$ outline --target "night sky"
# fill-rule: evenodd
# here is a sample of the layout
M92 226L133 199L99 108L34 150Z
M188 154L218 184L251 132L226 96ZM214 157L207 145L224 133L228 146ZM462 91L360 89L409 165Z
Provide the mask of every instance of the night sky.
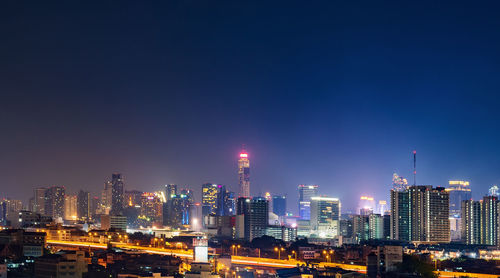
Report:
M393 170L412 180L412 150L417 149L418 184L445 185L449 179L470 179L474 198L480 198L492 184L500 183L500 111L500 27L499 6L493 2L421 1L194 1L94 1L32 1L5 1L0 6L0 196L28 200L35 186L64 185L71 194L83 187L97 194L114 171L124 173L126 189L156 190L168 183L186 185L199 193L202 182L224 183L237 192L237 158L242 144L246 144L251 163L251 189L253 196L268 191L289 195L289 208L296 212L297 184L319 184L322 194L341 198L345 209L355 208L361 194L388 199Z

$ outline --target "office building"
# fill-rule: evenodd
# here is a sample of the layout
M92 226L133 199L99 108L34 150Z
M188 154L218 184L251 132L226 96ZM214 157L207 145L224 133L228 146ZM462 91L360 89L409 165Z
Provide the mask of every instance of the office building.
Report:
M160 198L158 194L146 192L142 194L141 199L140 214L139 218L143 219L145 224L149 226L163 226L163 203Z
M177 185L175 184L169 184L165 185L165 193L167 200L167 201L174 197L173 196L177 195Z
M77 220L77 196L75 195L67 195L65 196L64 209L64 220Z
M45 196L46 188L42 188L44 187L40 188L36 188L34 189L33 210L34 212L39 213L42 215L45 215Z
M299 214L300 218L307 220L311 219L310 218L310 207L311 197L317 196L318 194L318 185L303 185L303 184L298 186L299 196Z
M402 191L391 190L391 239L423 242L450 242L449 203L449 196L445 189L441 187L423 186L409 186L406 190Z
M131 190L129 191L125 191L124 194L124 204L125 208L127 206L131 207L140 206L142 201L141 200L142 196L144 192L136 190Z
M339 227L340 213L341 205L339 199L335 198L315 196L310 198L310 224L312 232L318 236L322 238L333 238L339 235Z
M123 202L124 200L124 184L123 179L121 174L117 173L113 173L112 175L111 186L111 207L110 214L115 215L122 215L124 206Z
M65 187L53 186L46 190L45 199L45 215L52 217L55 220L59 219L63 219L65 215L64 204L65 206Z
M202 212L203 216L209 215L213 214L214 216L217 212L217 202L219 190L219 186L216 184L207 183L202 185Z
M249 225L248 226L249 234L245 233L245 237L249 242L255 238L260 237L266 234L266 227L268 226L269 218L268 203L265 198L257 197L258 198L253 198L250 202L249 212L245 215L245 226Z
M186 194L178 194L171 196L170 200L165 203L166 207L164 218L164 225L168 225L172 227L178 228L182 227L186 225L191 225L193 219L191 215L192 204L192 197ZM190 193L185 191L184 191L184 193Z
M286 196L284 196L274 195L272 198L272 202L273 204L272 209L273 213L274 213L279 216L285 216L286 214Z
M449 181L449 185L446 190L449 194L450 217L461 218L461 205L462 201L471 199L471 192L470 183L467 181Z
M237 201L237 215L235 219L236 237L239 238L243 238L249 241L261 236L266 235L266 229L268 225L269 221L269 217L268 202L265 198L261 197L257 197L252 199L248 198L240 197Z
M90 196L90 192L80 190L77 196L77 216L79 220L86 221L90 220L92 216L91 213L91 206L90 202L91 200Z
M240 192L239 191L240 197L250 197L250 165L248 155L248 153L244 150L239 154L238 167L239 186Z

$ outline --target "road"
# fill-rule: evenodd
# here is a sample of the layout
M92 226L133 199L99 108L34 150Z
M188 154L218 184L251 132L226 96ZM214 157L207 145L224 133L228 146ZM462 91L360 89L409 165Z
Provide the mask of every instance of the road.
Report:
M298 260L283 260L264 258L237 256L231 256L231 263L236 265L253 266L253 267L258 266L278 268L292 268L306 263ZM193 250L168 249L151 247L139 246L118 242L112 242L112 245L119 248L130 250L138 250L146 253L168 255L173 255L184 258L191 259L193 258ZM72 246L105 249L107 248L107 244L81 242L73 241L69 241L47 240L47 244L52 245ZM485 278L498 278L500 275L473 273L436 271L439 277L447 278L460 277ZM318 264L321 267L339 267L344 269L366 273L366 266L358 265L331 263L327 263L323 262Z

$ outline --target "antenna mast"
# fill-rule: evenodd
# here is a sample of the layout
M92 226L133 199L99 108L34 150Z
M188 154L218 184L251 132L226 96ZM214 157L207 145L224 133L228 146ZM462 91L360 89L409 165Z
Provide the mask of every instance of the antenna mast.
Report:
M413 170L414 178L414 186L416 186L416 150L414 150L413 153L413 164L414 172Z

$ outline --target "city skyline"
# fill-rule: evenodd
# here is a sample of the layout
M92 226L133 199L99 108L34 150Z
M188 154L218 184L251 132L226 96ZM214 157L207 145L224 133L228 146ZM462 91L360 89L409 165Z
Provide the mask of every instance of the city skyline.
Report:
M74 3L21 6L17 3L8 3L0 31L6 35L0 53L6 53L0 69L3 73L0 125L4 128L0 140L0 186L5 196L20 199L39 186L63 185L75 194L81 188L97 193L112 172L123 173L128 189L154 191L169 183L190 186L199 197L199 188L204 182L222 183L237 193L237 158L241 144L246 144L251 158L251 195L269 191L284 194L295 204L297 184L318 184L322 194L339 198L348 206L356 203L361 194L387 200L393 170L412 182L411 150L418 150L417 184L446 185L448 180L470 180L473 198L480 199L492 184L500 184L500 150L495 145L500 132L496 110L499 103L497 77L500 42L496 35L500 21L494 12L497 7L476 5L472 7L455 2L449 5L442 3L399 3L397 8L386 3L327 3L316 5L266 3L266 9L254 2L220 6L212 3L159 3L152 6L145 3L127 3L118 8L108 4L81 6Z

